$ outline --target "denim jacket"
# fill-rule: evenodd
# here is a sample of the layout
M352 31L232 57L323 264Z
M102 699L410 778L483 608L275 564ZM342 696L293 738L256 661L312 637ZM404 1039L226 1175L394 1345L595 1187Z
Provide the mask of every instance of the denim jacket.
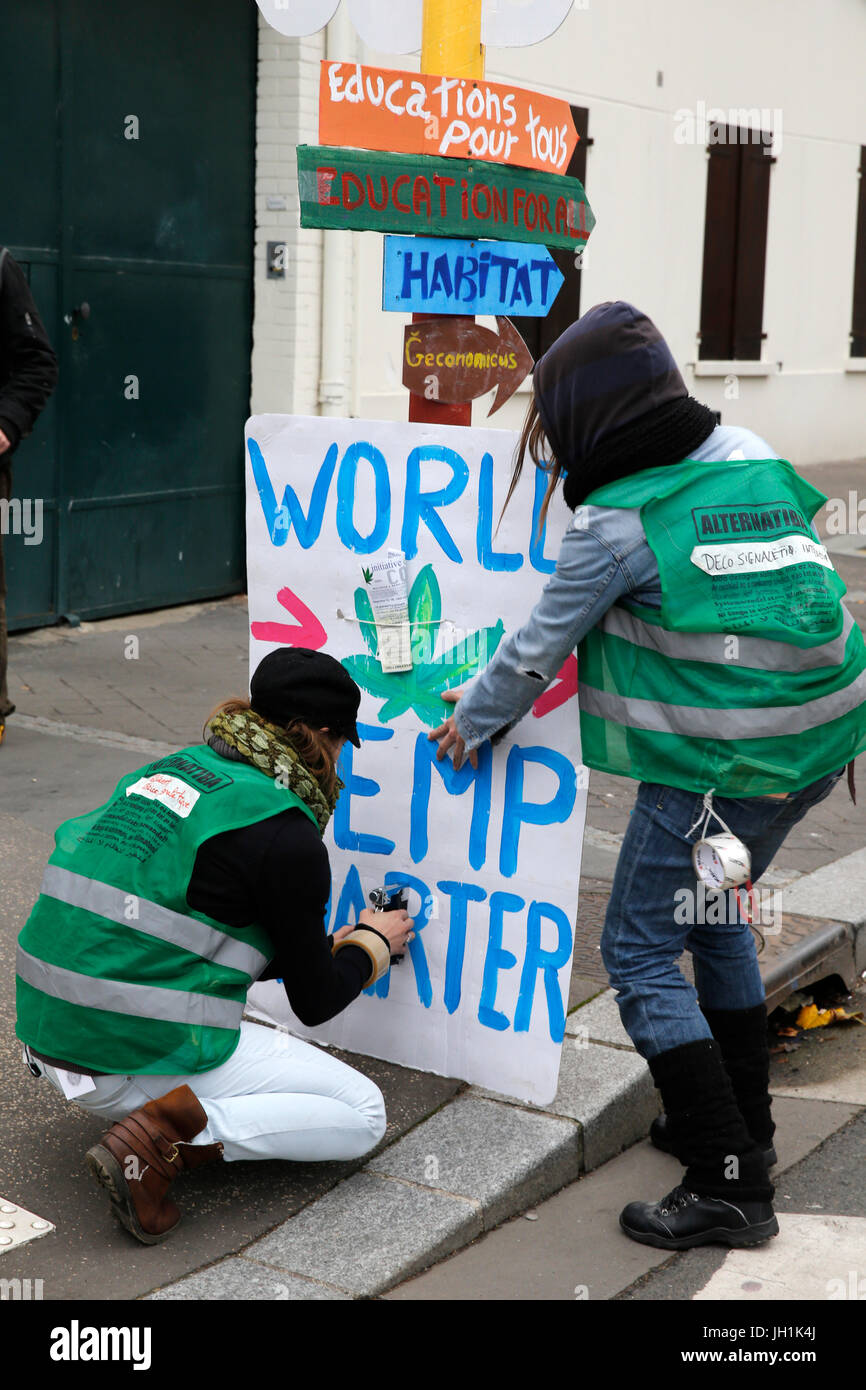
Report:
M456 728L470 751L492 735L520 721L588 631L598 623L608 608L628 595L634 602L661 608L661 589L657 562L647 542L638 509L585 505L578 507L562 541L556 568L526 623L503 642L484 671L471 683L455 708ZM762 438L742 427L718 426L690 457L700 461L779 457Z

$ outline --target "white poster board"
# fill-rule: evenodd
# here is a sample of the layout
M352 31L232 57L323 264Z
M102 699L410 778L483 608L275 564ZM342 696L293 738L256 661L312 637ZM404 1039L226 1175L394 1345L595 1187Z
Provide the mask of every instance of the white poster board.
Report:
M547 480L528 463L498 534L494 534L510 478L516 436L500 430L269 415L251 418L247 426L247 530L252 669L279 644L318 646L343 662L364 692L359 715L360 751L346 743L340 764L345 787L325 836L333 877L327 929L355 922L373 887L407 884L416 935L404 960L324 1027L306 1028L291 1014L282 985L266 982L250 990L250 1005L299 1035L439 1074L458 1077L542 1105L555 1097L571 967L586 797L573 679L560 681L495 747L481 746L478 771L436 759L437 744L426 735L452 711L438 692L463 686L491 657L501 639L524 623L551 572L569 514L561 499L551 507L546 536L537 537L537 516ZM385 675L379 665L367 576L391 549L404 552L408 579L412 670Z

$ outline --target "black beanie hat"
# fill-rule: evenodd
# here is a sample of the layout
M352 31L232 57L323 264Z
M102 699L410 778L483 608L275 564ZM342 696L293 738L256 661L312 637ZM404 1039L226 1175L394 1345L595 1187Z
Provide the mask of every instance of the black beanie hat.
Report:
M327 727L332 734L347 737L358 749L360 745L356 722L361 696L360 689L338 661L326 653L304 648L279 648L263 658L253 675L250 687L250 700L253 711L274 723L284 725L294 718L302 718L318 730Z
M667 344L649 317L624 300L596 305L570 326L537 362L533 378L535 398L544 431L557 461L567 473L564 490L568 506L575 507L595 488L614 479L658 465L678 462L707 438L717 423L713 412L690 396Z

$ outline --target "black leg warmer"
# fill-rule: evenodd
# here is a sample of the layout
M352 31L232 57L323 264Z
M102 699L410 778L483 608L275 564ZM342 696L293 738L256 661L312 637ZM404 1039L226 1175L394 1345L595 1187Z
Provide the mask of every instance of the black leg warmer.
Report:
M737 1104L752 1138L761 1146L766 1147L771 1143L776 1128L771 1116L771 1099L769 1093L769 1057L766 1007L762 1004L747 1010L702 1010L719 1045L724 1063L730 1077Z
M730 1078L724 1064L719 1044L714 1039L705 1039L682 1045L649 1059L649 1065L656 1085L661 1093L678 1156L687 1168L682 1185L697 1194L735 1201L771 1201L774 1189L768 1178L762 1152L749 1132L737 1104Z

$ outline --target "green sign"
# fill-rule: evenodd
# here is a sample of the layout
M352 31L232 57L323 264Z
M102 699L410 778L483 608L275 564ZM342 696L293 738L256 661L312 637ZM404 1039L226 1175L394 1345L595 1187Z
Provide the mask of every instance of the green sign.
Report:
M488 237L579 249L587 241L595 221L579 179L464 159L384 153L298 145L298 177L302 227L354 229L477 238Z

